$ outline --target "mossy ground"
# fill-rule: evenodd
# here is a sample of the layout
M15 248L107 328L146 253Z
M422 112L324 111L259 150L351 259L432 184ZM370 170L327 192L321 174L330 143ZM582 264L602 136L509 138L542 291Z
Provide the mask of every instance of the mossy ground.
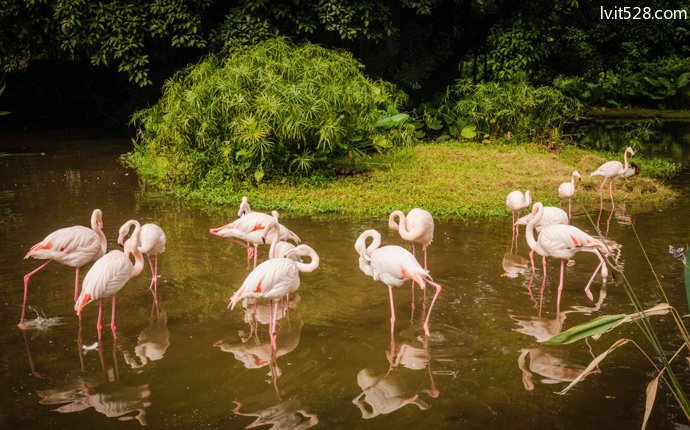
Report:
M237 206L242 195L247 195L253 207L259 210L275 209L293 214L310 215L335 214L345 216L383 216L396 209L407 210L421 206L440 218L461 218L499 216L506 216L505 196L514 189L531 190L535 200L553 205L558 203L557 190L559 184L570 179L571 171L578 170L584 178L577 186L575 202L586 205L598 205L599 197L596 191L602 178L590 178L588 174L608 159L619 159L620 155L598 153L567 145L557 152L535 144L490 144L446 142L419 145L394 151L386 155L372 157L367 164L370 168L362 174L322 182L318 185L306 182L301 185L279 184L263 184L255 188L236 189L230 186L195 190L177 189L175 194L212 204ZM647 177L656 175L655 169L644 169L645 161L635 158L643 167L643 175L626 181L615 180L615 199L634 205L642 204L648 207L657 207L676 197L676 192L660 180Z

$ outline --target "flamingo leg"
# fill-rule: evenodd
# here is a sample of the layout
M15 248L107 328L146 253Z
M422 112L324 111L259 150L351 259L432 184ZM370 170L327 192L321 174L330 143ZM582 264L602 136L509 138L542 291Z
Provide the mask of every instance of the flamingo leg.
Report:
M572 201L573 200L569 199L568 206L568 219L570 223L571 215L571 205Z
M84 361L82 351L83 342L82 333L82 324L81 317L78 321L78 331L76 343L77 343L77 350L80 362L80 368L83 373L84 371Z
M542 284L540 290L539 312L539 316L541 316L542 305L543 303L544 291L546 283L546 260L545 256L542 256L542 260L543 276Z
M532 275L535 271L534 258L533 259L534 254L534 250L530 250L529 254L531 265L531 269Z
M100 348L100 341L102 337L102 325L101 321L102 317L102 299L99 299L99 312L97 322L97 330L98 334L99 346Z
M515 232L516 246L516 250L519 243L519 226L517 225L515 225ZM520 212L521 211L518 211L517 213L517 217L519 220Z
M560 304L561 294L563 289L564 283L564 260L561 259L560 274L560 278L557 297L557 318L561 317L560 316Z
M603 208L603 188L608 178L604 177L604 179L598 190L600 197L600 210L604 209Z
M276 301L274 304L273 326L272 339L273 348L274 354L276 350L277 352L277 320L278 304Z
M113 336L114 339L117 339L117 328L115 324L116 303L116 295L113 295L111 301L112 301L111 316L111 329Z
M388 286L391 312L390 324L391 346L391 350L393 354L395 346L394 341L394 331L395 317L394 302L392 290L392 286Z
M590 290L590 287L599 269L602 265L603 261L602 263L601 261L594 271L587 284L584 290L586 295L589 299L591 301L593 301L593 295Z
M258 250L258 244L254 244L253 259L254 257L254 267L255 269L257 264Z
M415 301L415 282L413 278L411 281L411 323L412 323L414 319ZM415 259L416 261L416 253L415 244L416 243L412 242L412 252Z
M612 212L615 208L613 196L613 184L614 178L611 178L609 184L610 184L609 188L609 192L612 206Z
M424 256L424 269L428 271L427 260L427 250L428 244L424 244L423 246ZM426 299L427 301L426 292L426 288L424 288L423 291L423 315L426 311Z
M158 262L158 255L155 256L154 273L154 288L157 296L157 286L158 274L157 270Z
M79 268L78 266L75 270L75 283L74 298L74 302L76 303L78 298L79 292L78 285L79 287Z
M24 289L23 304L22 311L19 324L20 328L23 326L23 322L25 317L25 313L28 294L28 284L31 277L32 276L44 268L54 260L50 260L24 276Z
M150 283L149 290L153 292L153 288L155 280L155 270L151 261L151 259L149 255L147 253L147 257L149 265L151 272L151 281Z
M425 335L428 336L430 335L428 323L429 321L430 315L437 298L439 295L441 291L441 286L433 281L427 280L427 284L428 283L435 287L436 291L433 298L431 303L424 323L424 327Z

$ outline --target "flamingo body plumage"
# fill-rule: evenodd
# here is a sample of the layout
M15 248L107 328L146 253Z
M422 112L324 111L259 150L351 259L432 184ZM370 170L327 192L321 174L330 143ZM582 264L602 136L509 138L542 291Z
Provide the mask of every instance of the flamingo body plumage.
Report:
M596 170L590 174L590 177L599 176L605 177L599 189L600 199L600 209L603 209L603 187L608 179L610 186L609 184L610 197L612 205L612 209L615 208L613 197L613 180L617 177L627 174L628 168L628 161L627 157L629 153L632 157L636 154L631 147L627 147L624 152L624 164L616 160L609 161L604 163Z
M141 226L139 242L139 251L147 257L152 275L150 287L154 287L154 297L157 292L157 284L158 274L157 270L158 262L158 256L165 251L167 240L165 233L158 225L152 223L148 223ZM133 219L122 225L119 231L118 244L124 247L125 239L133 223ZM155 263L151 263L151 256L154 256Z
M74 297L75 303L79 292L79 269L85 265L102 257L107 249L107 242L103 230L102 211L96 208L91 214L91 228L80 226L75 226L59 229L51 233L40 242L34 245L25 256L24 259L33 258L39 260L50 260L24 276L24 300L19 325L22 326L24 320L28 293L28 284L31 277L46 266L52 261L75 268L75 282Z

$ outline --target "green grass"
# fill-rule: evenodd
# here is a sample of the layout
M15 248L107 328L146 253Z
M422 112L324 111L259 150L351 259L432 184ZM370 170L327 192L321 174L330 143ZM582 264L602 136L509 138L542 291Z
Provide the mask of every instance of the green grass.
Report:
M632 108L592 108L586 112L586 115L601 118L622 119L620 118L631 119L636 119L655 118L667 120L684 121L690 121L690 110L660 109Z
M344 216L383 216L396 209L408 210L416 206L423 207L440 218L459 218L506 216L505 196L514 189L531 189L535 200L551 205L558 205L557 190L559 183L569 180L572 170L578 169L584 178L577 186L575 203L598 206L598 195L596 191L601 178L589 178L589 173L608 159L618 159L619 154L607 155L569 146L556 153L542 146L533 144L490 144L446 142L399 149L387 154L371 157L362 164L367 170L355 176L302 184L263 184L256 188L238 188L231 186L213 186L195 190L177 188L173 192L179 196L206 203L234 206L238 205L243 194L248 196L253 208L260 210L275 209L289 213L307 215L336 214ZM654 159L654 163L635 157L642 165L643 176L633 178L628 182L616 180L615 196L618 202L627 201L629 205L661 206L678 195L660 180L648 176L662 176L675 166Z

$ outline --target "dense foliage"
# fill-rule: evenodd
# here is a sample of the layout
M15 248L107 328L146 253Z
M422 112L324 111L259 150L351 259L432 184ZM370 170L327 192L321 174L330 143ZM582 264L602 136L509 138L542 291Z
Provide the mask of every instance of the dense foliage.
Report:
M424 106L423 111L426 127L439 133L442 139L451 137L468 139L512 136L527 140L532 140L545 142L557 140L566 121L576 119L580 113L582 105L574 98L566 96L557 89L545 86L536 87L517 76L512 81L473 83L467 79L460 80L450 87L440 103Z
M145 178L160 183L190 184L253 181L259 182L266 178L276 179L288 173L307 174L315 169L332 171L334 158L355 156L364 153L414 142L414 126L408 123L406 114L399 114L395 106L404 101L404 95L391 84L366 78L362 73L362 65L346 52L329 50L312 44L296 46L282 39L271 39L252 46L232 48L225 56L211 56L177 74L164 85L162 98L155 106L137 113L132 121L140 128L135 152L129 156L129 163L138 168Z

